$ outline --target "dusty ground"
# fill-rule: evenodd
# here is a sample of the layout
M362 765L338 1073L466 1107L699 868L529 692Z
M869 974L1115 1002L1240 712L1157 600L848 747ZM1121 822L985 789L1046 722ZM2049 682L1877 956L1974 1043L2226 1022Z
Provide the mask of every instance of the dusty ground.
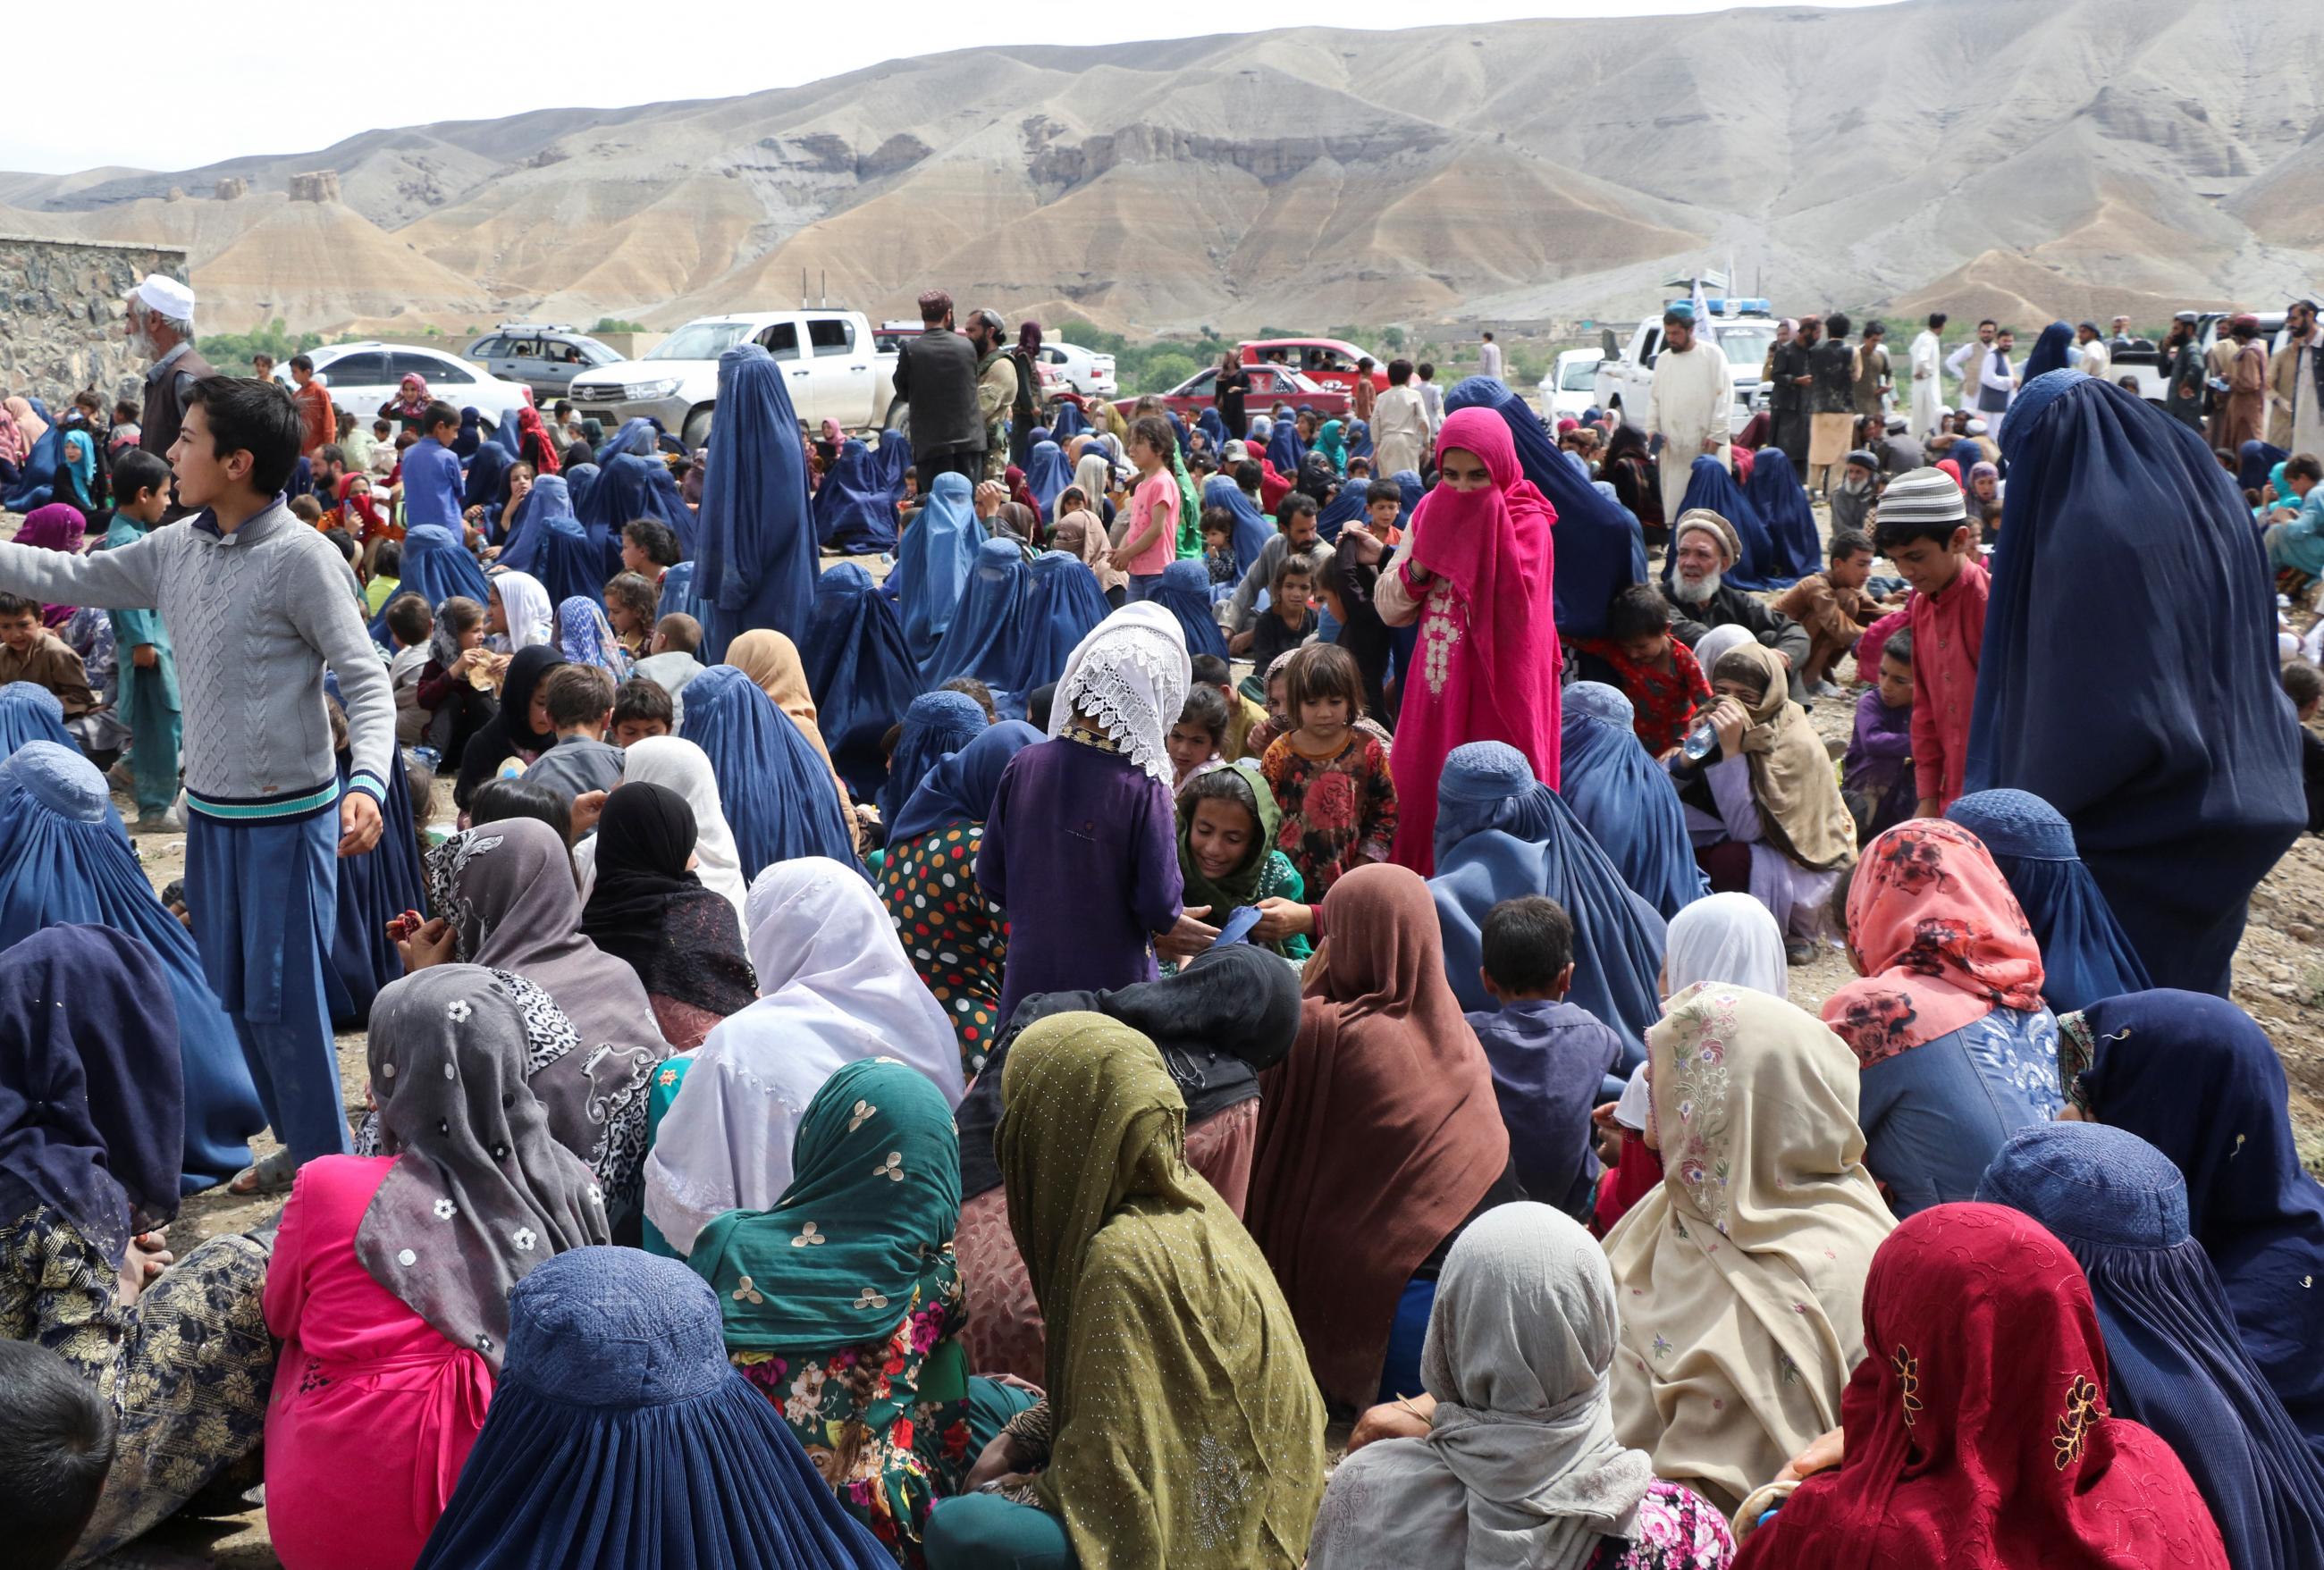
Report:
M2266 1029L2283 1060L2291 1085L2291 1114L2305 1163L2324 1177L2324 951L2317 941L2324 928L2324 840L2303 836L2254 894L2249 927L2235 963L2234 999ZM242 1515L211 1521L174 1520L106 1564L141 1570L189 1570L207 1565L225 1570L280 1570L266 1534L263 1508L254 1507ZM221 1189L189 1200L171 1233L183 1248L210 1235L259 1226L280 1207L280 1198L236 1199ZM1811 1011L1853 975L1842 950L1831 945L1792 974L1792 999ZM157 891L183 874L183 834L137 835L137 851ZM367 1079L363 1035L354 1032L338 1037L343 1087L351 1116L362 1108ZM1844 698L1816 703L1811 717L1837 756L1849 732L1856 690ZM449 781L438 785L437 822L450 820ZM135 820L134 802L115 796L130 822ZM1336 1455L1346 1436L1336 1427L1332 1437ZM273 1146L262 1135L255 1147L263 1153Z

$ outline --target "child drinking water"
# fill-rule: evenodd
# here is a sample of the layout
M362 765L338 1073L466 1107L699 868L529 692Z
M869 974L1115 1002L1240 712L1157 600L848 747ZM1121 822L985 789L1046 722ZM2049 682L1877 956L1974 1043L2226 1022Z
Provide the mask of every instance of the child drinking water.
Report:
M1397 798L1388 767L1388 751L1376 738L1355 728L1362 710L1361 679L1352 657L1334 645L1314 645L1294 653L1284 674L1286 716L1297 728L1270 743L1260 767L1284 815L1277 841L1304 881L1310 903L1320 903L1341 876L1358 866L1388 860L1396 829Z

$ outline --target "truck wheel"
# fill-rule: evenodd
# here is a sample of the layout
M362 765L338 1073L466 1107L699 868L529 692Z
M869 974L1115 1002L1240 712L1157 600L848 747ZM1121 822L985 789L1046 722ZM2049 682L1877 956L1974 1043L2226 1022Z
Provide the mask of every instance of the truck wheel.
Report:
M712 427L715 406L704 406L692 411L685 422L680 440L690 453L706 447Z

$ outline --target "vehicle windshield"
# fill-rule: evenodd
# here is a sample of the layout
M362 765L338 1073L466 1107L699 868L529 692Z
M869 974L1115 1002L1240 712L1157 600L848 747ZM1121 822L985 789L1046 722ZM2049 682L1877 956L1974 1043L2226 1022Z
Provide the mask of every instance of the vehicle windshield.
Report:
M1720 345L1726 358L1738 375L1748 375L1755 379L1775 341L1775 331L1772 325L1761 324L1720 326L1714 329Z
M680 328L642 357L648 360L709 361L718 358L724 352L742 341L751 332L748 323L712 322L694 322Z
M1600 362L1595 359L1584 359L1569 363L1563 371L1559 383L1559 391L1589 391L1594 390Z

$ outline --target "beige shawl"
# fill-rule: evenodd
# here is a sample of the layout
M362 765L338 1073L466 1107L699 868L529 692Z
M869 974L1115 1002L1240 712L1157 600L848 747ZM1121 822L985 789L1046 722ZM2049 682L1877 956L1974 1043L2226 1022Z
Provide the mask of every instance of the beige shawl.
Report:
M1750 721L1740 743L1750 772L1753 793L1767 842L1809 870L1828 871L1852 865L1857 857L1856 825L1840 794L1829 755L1803 710L1789 699L1788 674L1777 654L1756 642L1746 642L1721 655L1717 664L1748 657L1765 684L1760 702L1748 707Z
M1745 987L1708 980L1679 993L1647 1037L1653 1112L1665 1179L1615 1227L1606 1243L1623 1320L1612 1375L1615 1430L1622 1444L1651 1452L1655 1475L1694 1485L1728 1513L1814 1437L1840 1425L1840 1394L1864 1350L1860 1303L1872 1255L1895 1224L1862 1161L1866 1141L1857 1121L1858 1070L1851 1051L1818 1020L1789 1003Z

